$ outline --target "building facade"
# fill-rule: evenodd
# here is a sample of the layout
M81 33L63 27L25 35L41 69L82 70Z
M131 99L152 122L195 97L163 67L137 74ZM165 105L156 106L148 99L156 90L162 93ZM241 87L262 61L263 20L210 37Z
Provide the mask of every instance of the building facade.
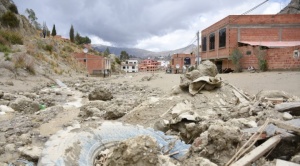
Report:
M121 63L121 70L125 71L127 73L134 73L138 72L138 66L139 68L138 61L139 60L133 59L128 59L130 60L126 60L126 61Z
M171 72L175 74L181 73L185 73L188 69L189 67L197 65L196 64L196 58L195 54L186 54L180 53L182 54L173 54L171 58L171 65L170 63Z
M110 59L102 56L98 56L86 53L74 53L74 57L87 68L88 74L92 75L101 76L105 77L110 76L111 72L111 64Z
M159 70L160 68L160 64L161 66L160 62L159 62L156 60L151 59L148 59L141 61L139 67L139 71L142 72L154 72Z
M240 50L243 55L241 62L242 68L246 69L251 66L255 68L259 68L258 63L259 54L263 52L267 61L268 67L270 69L293 69L300 68L300 61L298 56L294 56L293 52L299 50L300 40L300 14L283 14L279 15L230 15L201 31L201 42L202 46L201 51L201 60L211 60L215 62L218 68L219 72L227 68L234 68L234 67L229 57L232 52L236 49ZM262 49L263 47L263 51L258 51Z

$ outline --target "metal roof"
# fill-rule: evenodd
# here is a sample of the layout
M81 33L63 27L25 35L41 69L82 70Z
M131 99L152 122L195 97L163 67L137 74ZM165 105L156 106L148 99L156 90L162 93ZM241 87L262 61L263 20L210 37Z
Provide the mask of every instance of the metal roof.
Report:
M296 46L300 45L300 41L239 41L239 43L248 44L254 46L263 46L271 48L276 48L289 47Z

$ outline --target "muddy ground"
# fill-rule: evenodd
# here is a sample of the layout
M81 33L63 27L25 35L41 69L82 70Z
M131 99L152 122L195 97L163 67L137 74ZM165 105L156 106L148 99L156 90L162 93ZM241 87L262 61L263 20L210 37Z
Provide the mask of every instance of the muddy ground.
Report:
M11 163L18 165L17 159L25 159L30 162L37 163L45 143L53 135L58 131L77 123L94 122L106 120L122 122L128 124L150 127L171 135L176 135L187 144L193 145L188 158L183 161L169 161L163 156L151 160L150 164L167 165L195 165L200 163L214 165L224 165L237 150L249 137L241 137L241 130L262 125L267 118L286 120L297 119L297 115L284 119L283 113L278 113L273 110L275 104L264 101L251 100L244 103L233 91L231 84L243 90L245 95L252 99L260 90L278 90L287 92L286 101L297 101L300 94L300 72L278 72L218 74L216 77L223 79L222 87L211 91L204 91L194 96L182 91L174 93L174 87L180 84L180 75L162 73L140 73L121 75L114 75L109 78L74 76L55 77L31 76L13 78L9 74L0 78L0 103L1 107L0 116L0 165L7 165ZM106 159L118 163L116 159L111 156ZM262 159L261 163L272 165ZM300 150L295 148L293 156ZM127 147L124 141L122 147ZM282 157L282 153L275 157ZM156 146L155 153L159 151ZM142 164L140 159L137 163ZM114 149L118 153L122 153ZM292 156L287 158L290 160ZM132 161L128 163L134 164Z

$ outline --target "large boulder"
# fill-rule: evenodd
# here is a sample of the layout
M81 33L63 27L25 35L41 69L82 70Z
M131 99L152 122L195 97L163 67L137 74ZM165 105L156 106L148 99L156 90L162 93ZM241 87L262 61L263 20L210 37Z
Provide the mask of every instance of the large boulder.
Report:
M101 100L105 101L110 100L113 98L112 93L107 89L103 87L97 87L99 88L95 88L88 96L89 100Z
M12 101L9 106L16 111L20 112L29 113L34 113L38 111L39 111L40 108L38 103L27 98L24 97L16 99L13 103Z

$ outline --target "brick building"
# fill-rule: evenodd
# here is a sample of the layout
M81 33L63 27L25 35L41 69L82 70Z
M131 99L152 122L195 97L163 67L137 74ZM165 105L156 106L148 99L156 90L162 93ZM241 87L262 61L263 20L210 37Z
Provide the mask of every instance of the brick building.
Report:
M98 56L89 54L81 53L74 53L74 57L80 62L87 68L89 74L92 75L104 76L105 77L110 75L111 67L110 59L102 56Z
M154 72L159 70L160 68L160 64L161 66L160 62L157 61L152 59L147 59L142 61L141 61L139 65L139 71L142 72Z
M176 74L179 73L184 73L187 68L191 66L195 66L196 64L196 58L195 54L186 54L180 53L182 54L173 54L171 58L171 63L170 65L172 73Z
M226 68L235 68L229 58L230 55L234 49L239 49L243 55L241 62L242 68L247 68L252 65L255 69L259 68L258 64L257 53L258 47L263 48L269 69L295 69L300 68L300 57L295 55L298 49L299 51L300 39L300 14L283 14L279 15L230 15L201 31L201 40L202 44L201 55L202 60L208 59L214 61L220 71Z

